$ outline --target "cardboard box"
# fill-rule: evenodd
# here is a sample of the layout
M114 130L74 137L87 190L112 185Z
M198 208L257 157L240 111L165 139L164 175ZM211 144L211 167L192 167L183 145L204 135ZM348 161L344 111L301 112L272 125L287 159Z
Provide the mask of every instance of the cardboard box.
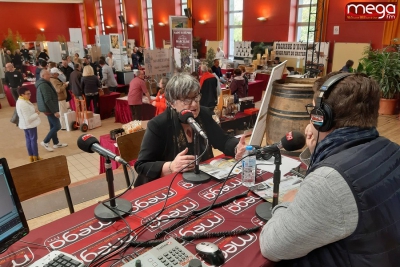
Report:
M88 124L89 130L96 128L101 126L101 119L99 114L94 114L93 117L88 120Z
M66 126L66 130L68 131L72 131L71 127L71 123L74 121L76 121L76 115L75 111L69 111L71 112L64 113L64 115Z
M92 116L94 116L92 111L87 111L86 113L87 117L85 118L90 119L94 117Z

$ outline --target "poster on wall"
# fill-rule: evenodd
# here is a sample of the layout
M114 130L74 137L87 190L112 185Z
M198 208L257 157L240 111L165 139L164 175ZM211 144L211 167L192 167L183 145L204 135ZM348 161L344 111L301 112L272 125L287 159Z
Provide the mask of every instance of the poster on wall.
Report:
M110 48L111 52L120 54L120 44L119 35L117 34L109 34L110 38Z
M234 56L237 57L245 57L243 58L253 57L252 52L251 41L235 41L234 44Z
M156 75L163 74L171 72L171 66L170 62L171 56L171 49L159 49L151 50L148 49L144 50L144 61L146 73L146 75Z
M191 29L185 28L187 29L173 29L173 47L177 48L178 49L192 49L192 29Z
M319 64L324 64L325 70L327 66L328 55L329 51L329 42L313 43L309 43L307 48L307 43L295 42L274 42L274 50L277 57L286 58L305 58L307 51L307 57L310 62L313 55L314 56L314 63L316 60L317 57ZM314 55L311 54L314 52Z
M69 56L73 57L76 53L79 54L80 52L80 44L75 42L67 42L67 44Z

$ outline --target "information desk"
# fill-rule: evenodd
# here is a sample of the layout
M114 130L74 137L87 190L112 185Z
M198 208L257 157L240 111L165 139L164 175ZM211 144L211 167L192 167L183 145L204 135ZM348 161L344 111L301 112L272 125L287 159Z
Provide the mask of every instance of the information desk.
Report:
M128 104L127 97L123 97L116 99L115 112L115 122L126 124L132 121L132 116L130 108ZM143 103L142 106L142 120L149 120L153 118L155 116L156 108L150 104Z
M22 84L30 90L31 94L30 102L32 103L36 103L37 101L36 97L37 91L36 87L35 86L35 82L26 82ZM12 95L11 89L6 85L4 85L4 90L8 102L11 107L15 107L16 103Z
M107 135L101 135L99 139L100 145L105 148L117 155L120 155L118 147L115 146L116 142L116 140L112 140L110 137L110 134L105 134ZM105 161L104 157L100 156L100 163L99 170L99 174L105 173ZM113 170L118 169L121 164L115 161L111 161L112 167ZM132 167L136 160L132 160L134 161L129 162Z
M211 180L207 183L196 185L184 182L179 174L173 182L168 194L168 189L173 176L171 175L130 190L122 197L132 203L133 210L131 215L125 218L133 232L132 232L122 220L112 223L102 223L93 217L95 205L87 208L31 231L23 240L39 244L39 245L17 242L4 253L0 255L0 266L27 266L50 252L44 246L69 253L84 261L86 265L103 251L108 252L114 243L127 243L132 240L145 241L152 239L163 229L177 222L177 219L168 219L172 217L184 216L193 210L204 208L212 203L222 185L215 180ZM184 236L205 233L247 229L264 225L255 215L255 209L263 201L251 192L244 197L222 207L213 209L201 216L186 223L166 236ZM273 266L273 264L261 255L259 245L259 237L260 231L238 236L194 240L183 244L189 251L196 255L195 245L203 241L208 241L217 244L226 258L224 267L251 266ZM216 203L246 192L247 188L242 186L239 178L232 178L227 181ZM149 249L131 247L126 251L111 258L115 260L105 262L102 266L122 266L121 256L141 254ZM169 195L165 210L157 217L158 221L146 227L144 232L139 232L137 228L153 218L163 208L166 195ZM128 235L128 241L122 238Z
M115 92L111 92L111 93L106 95L106 94L99 97L99 111L101 119L103 120L111 117L116 104L116 100L119 96L120 98L120 93ZM73 99L69 102L72 110L76 111L76 108L74 99ZM87 109L93 111L93 102L91 102L91 107Z

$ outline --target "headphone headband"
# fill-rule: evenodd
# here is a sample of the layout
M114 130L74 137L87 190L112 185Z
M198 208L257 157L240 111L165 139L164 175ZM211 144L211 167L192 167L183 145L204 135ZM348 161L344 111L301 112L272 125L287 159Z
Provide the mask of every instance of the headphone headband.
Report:
M333 112L331 108L328 104L323 102L323 97L325 93L329 92L336 83L348 76L353 75L352 73L340 73L331 77L323 83L319 90L320 92L318 97L317 97L314 109L311 112L311 122L318 131L323 132L329 131L333 127L334 123L334 116Z

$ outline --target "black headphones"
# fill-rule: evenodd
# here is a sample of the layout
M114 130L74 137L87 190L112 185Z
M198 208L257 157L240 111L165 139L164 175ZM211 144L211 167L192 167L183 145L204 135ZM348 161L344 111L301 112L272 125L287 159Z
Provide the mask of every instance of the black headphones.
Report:
M324 82L320 89L320 93L316 100L315 108L311 111L310 120L317 131L322 132L326 132L330 130L334 125L334 115L332 109L328 104L323 102L323 97L325 93L329 92L336 83L348 76L354 74L350 73L340 73L333 76Z

